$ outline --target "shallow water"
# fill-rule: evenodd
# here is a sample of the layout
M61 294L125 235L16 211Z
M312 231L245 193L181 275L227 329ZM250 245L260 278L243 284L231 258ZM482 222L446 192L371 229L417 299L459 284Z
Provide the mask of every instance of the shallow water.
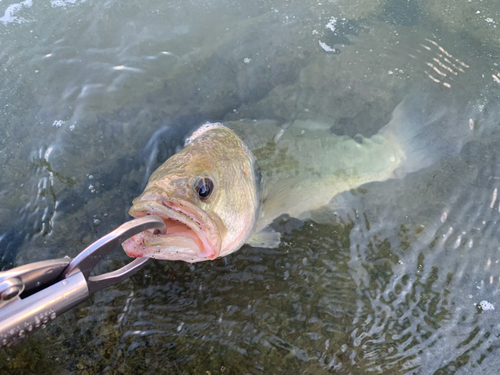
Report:
M440 113L437 147L428 150L438 161L403 178L367 184L334 198L336 218L330 225L281 217L274 225L283 233L283 245L273 250L246 247L224 259L198 264L155 261L127 282L94 295L89 302L70 311L20 345L0 352L0 369L13 373L48 372L69 373L136 372L207 373L445 373L494 372L499 363L500 241L496 226L500 217L499 69L500 7L493 0L460 4L449 0L416 2L371 0L325 2L261 1L165 2L29 1L0 3L1 80L0 95L0 250L3 269L39 260L77 254L85 246L129 219L127 212L133 198L141 192L151 171L182 146L184 135L204 121L226 121L242 119L307 120L330 124L334 134L371 136L390 120L393 109L403 98L413 98L413 120ZM102 273L127 263L127 257L117 251L97 270Z

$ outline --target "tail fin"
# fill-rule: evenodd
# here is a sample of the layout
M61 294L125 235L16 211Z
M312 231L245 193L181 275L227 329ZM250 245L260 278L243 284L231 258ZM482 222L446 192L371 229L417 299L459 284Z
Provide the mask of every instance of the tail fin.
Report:
M467 103L461 104L460 96L452 97L448 88L434 87L435 91L429 92L422 90L415 90L394 109L391 121L380 130L379 134L389 140L397 143L404 154L404 160L400 168L395 172L396 176L401 177L408 173L414 172L430 166L442 159L459 153L465 141L470 135L472 131L469 114L470 107Z

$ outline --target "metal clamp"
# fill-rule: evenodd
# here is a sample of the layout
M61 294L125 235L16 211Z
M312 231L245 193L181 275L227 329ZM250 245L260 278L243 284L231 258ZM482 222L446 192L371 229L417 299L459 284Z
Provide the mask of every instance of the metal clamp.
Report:
M31 294L37 290L40 290L54 283L60 276L66 267L70 264L71 258L65 256L65 258L43 261L29 264L5 271L0 272L0 309L9 303L15 302L23 294Z
M56 317L88 299L91 293L116 284L131 276L146 264L151 258L138 258L118 270L97 276L89 276L96 264L124 241L136 234L149 229L158 229L165 234L166 228L163 220L155 216L146 216L126 223L107 235L90 245L72 260L68 257L29 264L5 271L0 273L0 347L16 344L28 334L42 327Z

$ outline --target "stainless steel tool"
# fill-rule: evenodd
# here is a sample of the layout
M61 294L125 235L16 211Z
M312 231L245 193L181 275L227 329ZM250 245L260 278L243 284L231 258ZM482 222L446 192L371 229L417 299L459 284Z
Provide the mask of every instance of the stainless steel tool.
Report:
M96 264L124 241L136 234L149 229L157 229L164 233L166 229L164 221L156 216L146 216L126 223L87 247L73 259L67 257L59 259L43 261L25 265L5 271L0 272L0 347L13 345L65 312L88 299L90 294L123 281L144 266L151 258L138 258L118 270L97 276L89 276Z

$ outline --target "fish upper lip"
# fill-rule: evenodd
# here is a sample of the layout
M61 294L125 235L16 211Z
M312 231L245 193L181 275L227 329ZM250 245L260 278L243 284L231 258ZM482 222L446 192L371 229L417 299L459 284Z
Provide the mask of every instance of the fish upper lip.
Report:
M214 259L220 254L221 244L218 240L219 236L218 229L212 219L205 213L200 213L200 209L191 203L173 198L146 198L146 197L132 206L131 213L132 217L135 213L143 212L147 215L150 214L157 215L164 219L168 219L177 220L187 226L195 232L203 244L204 248L208 250L208 254L204 253L198 255ZM136 208L133 206L139 206Z

